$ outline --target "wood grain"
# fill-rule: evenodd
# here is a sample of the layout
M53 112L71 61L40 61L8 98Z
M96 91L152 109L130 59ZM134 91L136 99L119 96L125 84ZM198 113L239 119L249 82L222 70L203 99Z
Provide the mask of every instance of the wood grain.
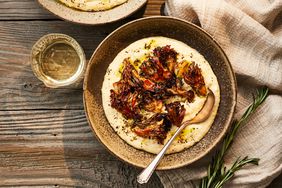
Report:
M0 20L13 20L40 19L56 19L56 17L47 11L40 7L36 0L10 0L0 0L0 5L1 3L0 10Z
M38 4L37 0L0 0L0 20L49 20L60 19L51 13L44 9ZM149 16L160 15L160 8L164 2L166 0L148 0L146 7L145 7L130 17L135 18L142 16L146 17ZM144 13L144 9L146 9L145 11Z
M83 109L81 85L77 87L71 87L52 89L45 87L43 83L34 76L30 66L30 52L33 45L42 35L49 33L65 33L75 38L80 43L84 50L88 60L97 46L109 33L122 24L122 22L115 23L106 27L74 26L70 23L61 21L4 21L6 22L0 22L0 88L0 110L45 109Z
M0 186L23 186L84 187L140 187L135 179L139 170L124 163L108 153L94 137L85 117L83 109L81 85L77 87L70 87L55 89L46 88L33 74L30 67L29 56L32 45L43 35L49 33L64 33L73 37L83 46L88 60L101 41L112 31L119 26L135 17L142 17L144 13L144 7L131 18L109 25L95 27L87 26L79 26L62 21L38 6L37 2L33 0L10 1L0 0L0 20L5 20L0 23L0 97ZM149 184L141 187L163 187L155 174Z
M139 170L120 161L115 157L108 153L94 137L85 117L83 110L47 110L37 111L34 110L30 111L0 111L0 186L33 185L71 186L96 187L139 187L135 179ZM153 178L146 187L160 187L160 183L155 174Z
M61 21L55 16L39 6L36 0L0 0L0 130L0 186L19 187L152 187L157 188L162 186L155 174L148 185L142 186L138 185L135 180L137 174L140 170L125 164L109 153L95 138L85 118L82 102L82 91L81 86L56 89L48 89L34 76L30 68L29 57L30 50L34 42L44 34L56 32L71 35L81 44L86 53L88 60L99 43L113 30L127 21L141 17L160 15L164 0L149 0L147 5L130 17L118 22L101 26L84 26ZM269 187L282 187L282 176L280 175ZM177 175L171 183L177 185Z

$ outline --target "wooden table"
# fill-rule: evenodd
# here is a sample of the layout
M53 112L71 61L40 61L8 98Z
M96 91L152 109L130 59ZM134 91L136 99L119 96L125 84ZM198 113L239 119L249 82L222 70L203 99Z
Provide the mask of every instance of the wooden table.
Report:
M55 187L64 186L87 187L140 187L136 182L136 175L141 171L122 162L107 152L101 144L94 138L84 113L82 99L82 87L78 88L50 89L45 87L43 83L34 76L30 66L29 56L32 45L42 36L48 33L65 33L75 38L84 48L88 60L97 45L113 30L124 23L142 16L160 15L164 0L150 0L146 6L129 18L124 20L103 26L83 26L63 21L44 10L35 0L0 0L0 186L51 186ZM148 184L142 187L164 187L155 174ZM278 181L272 185L280 185L281 181Z

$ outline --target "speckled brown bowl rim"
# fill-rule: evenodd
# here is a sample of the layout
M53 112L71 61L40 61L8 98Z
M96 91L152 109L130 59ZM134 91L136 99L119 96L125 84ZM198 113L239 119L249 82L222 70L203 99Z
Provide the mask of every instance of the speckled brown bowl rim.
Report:
M97 135L93 125L92 124L89 115L89 110L87 107L86 96L87 84L88 80L87 79L90 72L90 68L93 63L92 59L93 59L97 52L100 47L106 41L116 32L132 24L149 19L167 19L173 21L180 21L190 25L194 27L204 34L213 41L216 46L220 49L225 59L224 63L225 62L229 69L231 77L231 83L232 90L234 94L231 103L231 110L228 119L225 121L227 122L223 129L216 139L214 140L213 144L208 147L204 152L202 152L196 157L189 161L185 163L181 163L177 165L165 165L161 167L157 167L157 170L167 170L179 168L185 166L194 162L198 160L207 154L219 143L226 133L230 126L231 122L233 118L236 105L237 97L237 84L235 75L230 62L227 56L223 50L213 37L200 27L194 24L183 19L173 17L169 16L150 16L152 17L141 18L127 23L121 26L115 30L104 39L99 45L94 52L89 61L84 79L83 88L83 100L86 117L89 124L95 136L105 147L108 151L121 160L127 163L136 167L143 168L147 165L142 165L138 163L128 160L117 152L110 149L105 143L102 138ZM128 144L125 141L124 144ZM144 152L141 149L140 152ZM198 143L202 141L200 140ZM182 151L183 152L186 150Z
M37 0L40 5L51 13L52 13L56 16L66 21L67 21L79 24L88 25L99 25L103 24L110 23L123 19L131 15L141 8L146 4L147 0L128 0L128 2L126 2L111 9L102 11L91 12L83 11L68 7L64 5L56 0ZM55 6L51 6L45 1L53 1L54 5ZM61 11L61 9L66 9L64 10L69 11L69 14L64 14L64 11ZM87 16L87 20L82 18L83 14L85 19ZM72 14L76 14L74 15L72 17Z

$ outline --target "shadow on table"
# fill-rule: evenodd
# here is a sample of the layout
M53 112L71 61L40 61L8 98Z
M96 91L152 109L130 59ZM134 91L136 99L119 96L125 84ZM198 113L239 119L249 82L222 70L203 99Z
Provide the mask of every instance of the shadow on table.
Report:
M66 116L71 116L75 119L73 124L65 123L63 130L63 140L64 146L65 162L68 167L69 172L75 186L82 187L155 187L153 188L163 187L160 181L155 174L147 185L142 186L137 184L136 177L140 171L140 170L121 161L107 151L97 139L95 138L87 121L83 109L79 110L74 110ZM133 19L142 17L146 8L144 7L127 19L103 26L103 28L112 28L105 32L105 37L115 28ZM87 49L86 54L88 60L91 54ZM65 117L64 119L69 119L69 117Z
M22 155L23 159L19 161L6 160L4 166L4 159L0 157L0 167L7 166L11 166L11 169L17 169L18 176L24 178L27 184L45 185L82 187L152 187L157 188L162 186L157 176L153 176L151 181L147 185L143 186L138 185L136 181L136 177L140 170L125 163L120 161L109 153L97 140L94 136L86 119L81 100L80 101L81 106L76 105L72 105L74 97L82 99L82 89L53 89L47 88L38 80L32 76L28 80L25 74L16 76L21 79L22 83L10 83L18 86L18 92L14 94L19 98L17 102L25 107L22 111L15 106L13 110L6 106L2 106L0 113L0 125L1 129L4 122L9 129L6 133L4 128L0 135L2 140L8 139L9 146L8 150L2 150L1 155L14 159ZM61 100L60 108L52 103L52 98L62 98L65 94L65 99ZM48 98L50 101L49 109L45 109L48 104ZM29 66L24 66L23 69L29 69ZM2 121L2 117L8 117ZM23 164L25 168L20 168ZM6 148L5 143L2 146ZM78 99L75 103L79 103ZM6 102L10 102L5 99Z
M58 178L62 178L66 181L59 182L54 180L55 187L61 185L71 185L77 187L152 187L157 188L162 186L157 176L155 174L146 186L139 186L136 181L136 176L141 170L124 163L120 161L109 153L97 140L94 136L87 122L82 105L82 88L74 88L54 89L46 88L42 82L38 80L33 74L30 66L27 62L29 58L27 54L23 59L18 58L16 65L20 67L18 71L12 72L10 76L13 80L10 84L13 88L7 94L7 98L13 96L16 100L4 100L0 115L4 117L9 117L9 123L17 127L9 131L10 137L15 136L16 146L24 144L36 153L31 153L29 157L25 157L25 166L29 166L34 171L41 171L38 177L44 176L46 180L41 181L50 182L49 177ZM24 52L29 52L33 44L42 36L49 33L62 33L67 34L75 38L83 48L88 59L90 58L94 50L103 39L116 28L127 22L140 17L144 14L145 6L129 18L114 23L101 26L93 26L79 25L67 22L56 21L36 22L31 21L19 37L14 39L21 47ZM37 174L30 174L33 178L27 180L30 184L34 184L37 177ZM64 159L64 164L57 164L62 158ZM52 165L52 161L57 165L58 171ZM69 174L65 174L55 175L62 171ZM9 108L5 103L11 103ZM29 177L28 173L23 177ZM7 110L11 107L11 111ZM36 161L32 160L36 157Z
M125 163L120 161L106 150L102 145L94 136L89 125L88 124L83 110L78 111L74 112L73 117L77 117L81 121L75 124L77 128L72 128L73 126L68 123L64 124L63 135L64 150L65 162L75 186L84 187L88 186L91 187L151 187L157 188L162 186L159 180L155 174L147 185L143 186L138 185L136 181L136 177L140 170ZM66 119L70 119L67 116Z

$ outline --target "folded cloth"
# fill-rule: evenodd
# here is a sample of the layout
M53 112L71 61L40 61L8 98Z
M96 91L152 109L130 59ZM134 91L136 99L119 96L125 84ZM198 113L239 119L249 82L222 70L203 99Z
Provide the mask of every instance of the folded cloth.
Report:
M252 103L252 95L259 86L266 85L271 89L271 93L266 100L251 117L246 124L239 131L232 146L226 156L225 161L226 166L230 166L239 156L243 157L247 156L260 158L259 166L252 165L248 165L236 172L234 177L227 183L226 187L238 187L242 188L257 187L255 188L265 187L270 184L272 180L280 174L282 170L282 0L167 0L165 6L165 11L168 15L181 18L199 25L210 34L211 34L224 50L228 57L236 74L238 85L238 97L235 118L239 118L246 109L248 105ZM182 168L168 171L158 171L157 173L165 187L195 187L198 180L206 175L207 167L210 162L214 151L209 154L198 161L192 164Z

